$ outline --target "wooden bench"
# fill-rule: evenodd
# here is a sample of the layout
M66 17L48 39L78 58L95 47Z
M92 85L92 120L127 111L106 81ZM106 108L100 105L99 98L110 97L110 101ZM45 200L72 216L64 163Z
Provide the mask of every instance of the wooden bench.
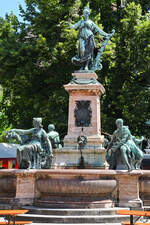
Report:
M15 225L19 225L30 224L33 222L31 221L15 221ZM8 225L8 221L0 221L0 225ZM9 224L14 224L14 222L13 221L9 221Z
M5 221L0 221L0 225L4 225L6 224L10 225L11 223L12 225L19 224L17 225L22 224L30 224L33 222L31 221L16 221L16 215L21 214L23 214L29 211L27 210L0 210L0 216L5 218L7 220Z
M133 216L137 216L139 217L138 220L141 216L150 217L150 211L146 211L130 210L117 210L117 214L124 215L130 215L130 221L122 221L122 225L150 225L150 223L146 223L142 222L139 221L138 223L137 219L134 223L133 219Z
M135 225L150 225L150 223L136 222L132 223ZM121 224L124 225L130 225L130 221L122 221Z

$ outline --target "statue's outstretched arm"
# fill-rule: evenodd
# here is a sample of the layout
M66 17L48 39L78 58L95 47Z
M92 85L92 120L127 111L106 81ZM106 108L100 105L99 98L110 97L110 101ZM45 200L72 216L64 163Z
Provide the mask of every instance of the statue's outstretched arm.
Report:
M77 23L73 25L74 24L68 23L71 29L78 29L80 24L80 21L77 22Z
M95 24L95 28L96 32L100 33L101 35L107 38L110 38L115 32L114 28L112 31L112 33L107 33L101 29Z
M108 37L110 35L99 28L98 30L101 35L105 37Z
M27 130L21 129L12 129L11 131L15 132L19 134L31 134L32 133L34 128L32 128Z
M71 29L75 29L73 24L69 23L68 23Z

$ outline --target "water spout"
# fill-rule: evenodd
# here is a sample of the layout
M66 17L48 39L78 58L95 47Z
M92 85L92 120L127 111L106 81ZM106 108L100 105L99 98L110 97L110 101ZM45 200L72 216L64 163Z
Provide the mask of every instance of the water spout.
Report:
M87 137L84 135L82 135L83 131L83 126L81 129L81 135L79 135L77 139L78 147L80 151L80 155L82 155L80 157L79 164L78 168L83 169L85 168L85 164L82 150L83 150L87 142Z

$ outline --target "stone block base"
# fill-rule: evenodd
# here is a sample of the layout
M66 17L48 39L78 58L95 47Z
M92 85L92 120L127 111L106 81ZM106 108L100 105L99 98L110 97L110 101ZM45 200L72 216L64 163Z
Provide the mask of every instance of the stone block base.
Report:
M83 149L82 152L78 149L75 147L64 147L63 149L59 150L56 149L54 152L54 157L53 161L52 168L79 168L84 169L93 168L108 169L108 165L105 159L105 151L107 151L103 148L98 146L86 146L86 149Z
M104 141L104 136L102 135L97 134L95 135L85 135L87 138L87 143L85 147L86 148L90 148L90 146L91 146L96 149L97 148L101 148L99 147L103 145L102 144ZM81 133L79 131L78 134L74 135L66 135L64 138L64 145L65 149L67 147L71 147L75 149L79 148L78 147L78 145L77 140L79 135L81 135L83 134L79 134Z
M51 196L51 197L44 199L45 198L40 199L36 199L35 201L35 205L39 207L57 208L77 208L110 208L114 207L114 202L111 200L110 199L106 200L101 200L97 198L90 198L86 196L87 197L74 197L72 196L71 198L67 197L60 197L55 198Z
M8 208L13 209L11 208L15 209L19 209L17 208L25 205L33 205L34 201L34 198L22 198L24 197L16 198L17 197L7 198L8 197L4 198L3 197L1 198L0 199L1 205L3 205L2 209L5 209L5 205L6 205L6 209L10 209ZM22 194L23 196L23 193Z
M129 202L126 198L126 200L123 201L123 200L120 201L118 205L118 206L123 207L129 207L133 209L136 208L134 209L138 209L139 207L139 209L143 208L143 201L142 203L141 199L139 199L129 200Z
M130 207L133 209L140 209L143 205L149 205L150 201L150 171L138 170L134 170L130 172L126 170L116 170L74 169L64 169L31 170L0 170L0 200L3 210L5 203L7 209L21 206L37 204L41 206L56 207L74 207L79 208L83 207L87 208L106 207L113 207L113 205L123 207ZM59 159L61 160L62 153L60 150ZM96 157L101 156L96 153ZM11 189L13 193L9 194Z

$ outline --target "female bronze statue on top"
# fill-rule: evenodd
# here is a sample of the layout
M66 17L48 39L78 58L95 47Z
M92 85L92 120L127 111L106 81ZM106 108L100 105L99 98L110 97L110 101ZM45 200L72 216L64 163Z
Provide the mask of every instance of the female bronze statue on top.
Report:
M83 13L83 20L78 21L77 23L73 25L71 23L70 26L71 28L80 30L79 31L78 36L79 41L78 50L78 54L72 58L72 62L76 65L81 66L80 71L86 71L90 70L91 71L100 70L102 69L101 60L101 56L108 41L114 33L115 31L113 30L111 34L109 34L101 30L94 22L89 19L89 13L90 15L89 8L87 7L85 7ZM94 35L97 33L99 33L107 39L103 42L103 43L100 49L99 49L96 57L94 57L94 48L96 48L96 44L94 39Z

